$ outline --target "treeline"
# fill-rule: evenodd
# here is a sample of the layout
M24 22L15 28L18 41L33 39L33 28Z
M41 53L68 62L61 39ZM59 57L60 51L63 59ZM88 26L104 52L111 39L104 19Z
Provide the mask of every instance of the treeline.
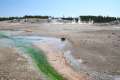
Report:
M120 18L116 17L100 16L81 16L77 17L61 17L62 20L66 20L78 22L79 18L81 22L86 22L86 23L90 22L97 23L107 23L115 21L119 21L120 23ZM25 19L33 18L44 19L49 19L50 16L42 16L38 15L34 16L30 15L26 15L22 17L0 17L0 21L11 20L18 19L16 20ZM54 19L54 18L53 17L53 19Z
M65 17L67 18L64 17L60 19L65 20L74 20L74 18L70 17Z
M22 18L35 18L44 19L48 19L50 17L48 16L36 16L26 15Z
M68 17L64 17L66 18L61 18L62 20L66 20L78 22L78 18Z
M18 19L22 19L24 17L0 17L0 21L11 20Z
M22 17L0 17L0 21L12 20L16 19L20 19L33 18L46 19L50 18L48 17L50 16L36 16L26 15Z
M81 22L90 23L88 22L99 23L107 23L115 21L120 21L120 18L116 17L102 16L81 16L77 18L73 17L63 17L60 19L65 20L69 20L77 22L79 21L79 18Z
M120 18L114 17L110 17L106 16L108 17L102 16L80 16L81 21L83 22L87 22L100 23L106 23L116 21L120 21Z

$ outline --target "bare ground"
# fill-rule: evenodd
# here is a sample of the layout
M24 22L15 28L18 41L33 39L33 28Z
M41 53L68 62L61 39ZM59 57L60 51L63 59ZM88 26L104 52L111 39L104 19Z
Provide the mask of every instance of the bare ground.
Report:
M0 48L0 80L43 80L42 76L34 69L36 68L33 68L33 64L28 63L28 60L22 56L18 54L18 51L17 53L15 48Z

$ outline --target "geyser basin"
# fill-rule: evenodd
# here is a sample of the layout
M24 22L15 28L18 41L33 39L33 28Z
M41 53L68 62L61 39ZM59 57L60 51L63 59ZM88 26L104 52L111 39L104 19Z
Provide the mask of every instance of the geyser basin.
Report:
M24 52L29 54L29 55L37 65L39 69L49 77L50 77L51 80L64 80L62 76L57 73L52 66L51 67L48 61L47 62L47 57L45 57L44 52L43 52L40 50L32 46L35 45L33 46L38 46L43 44L47 45L51 45L51 46L55 47L55 49L59 50L59 51L64 54L62 54L68 63L72 64L76 64L71 66L76 66L78 68L79 63L76 59L72 57L71 53L67 54L65 51L70 51L71 49L69 50L69 48L65 48L70 45L66 45L70 42L68 41L67 40L63 42L64 41L60 41L62 40L58 38L45 37L33 36L17 36L16 38L16 36L12 38L16 43L18 47L22 48L22 49ZM51 49L53 48L48 48ZM58 52L57 54L59 54Z

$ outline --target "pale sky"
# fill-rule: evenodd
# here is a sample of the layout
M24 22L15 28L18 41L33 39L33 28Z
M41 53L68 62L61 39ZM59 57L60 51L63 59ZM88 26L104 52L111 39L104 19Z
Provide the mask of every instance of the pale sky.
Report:
M112 16L120 16L120 0L0 0L0 16L16 16L33 15L41 15L58 16L72 16L89 15L95 15Z

